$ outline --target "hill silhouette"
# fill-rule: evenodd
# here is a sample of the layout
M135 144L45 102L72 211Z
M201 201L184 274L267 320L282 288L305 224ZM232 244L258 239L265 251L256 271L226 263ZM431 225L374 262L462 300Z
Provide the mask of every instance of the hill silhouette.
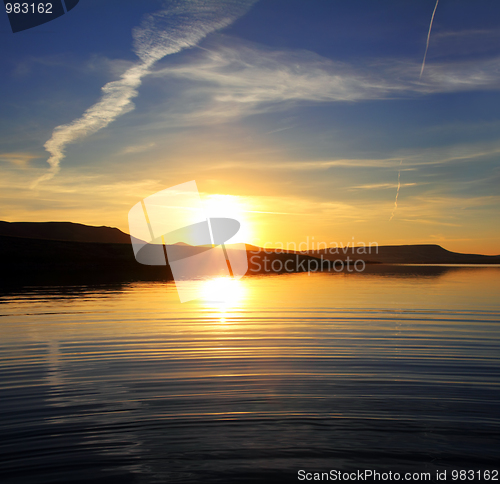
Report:
M115 228L90 226L68 222L46 222L42 223L22 222L14 223L0 222L0 266L2 274L0 284L4 286L15 285L76 284L120 282L139 280L173 280L170 266L149 266L138 263L135 259L129 235ZM500 257L475 254L462 254L449 251L437 245L419 245L385 246L372 249L370 253L360 253L360 248L344 248L333 252L329 250L302 252L284 251L276 249L265 249L246 245L246 255L249 265L249 274L315 271L318 266L327 271L334 263L322 261L362 260L378 273L387 264L500 264ZM209 248L175 244L169 252L181 258L193 256Z
M67 241L82 242L130 244L130 236L117 228L102 226L99 227L70 222L10 222L0 221L0 235L36 239Z
M500 264L500 256L490 256L478 254L465 254L450 251L436 244L420 244L416 245L402 245L370 247L372 248L355 247L332 249L328 249L317 251L306 251L307 254L315 257L324 258L330 260L346 260L348 256L351 259L361 259L367 262L389 264Z

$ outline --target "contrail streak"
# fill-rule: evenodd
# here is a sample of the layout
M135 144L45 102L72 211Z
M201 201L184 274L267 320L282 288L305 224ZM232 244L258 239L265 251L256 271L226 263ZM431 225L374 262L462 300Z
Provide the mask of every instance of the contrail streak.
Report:
M43 145L50 154L47 162L50 166L49 172L33 182L32 189L41 182L50 179L59 172L61 162L64 158L67 145L90 135L104 128L117 118L133 110L135 106L132 99L138 95L138 88L142 82L142 78L150 73L153 65L163 57L194 46L211 32L227 26L247 11L256 0L175 0L168 3L168 8L145 16L139 27L133 30L134 44L134 51L141 60L126 71L119 80L110 82L103 86L101 99L85 111L83 115L69 123L55 128L50 139Z
M428 50L431 32L432 27L434 18L438 4L439 0L436 0L436 3L432 14L427 38L426 47L420 73L419 79L421 79L424 70L427 52Z
M389 220L390 222L393 218L397 209L397 205L400 188L401 184L400 183L400 177L401 167L398 172L398 183L396 196L394 204L394 207L390 218ZM402 159L400 162L400 168L402 164Z

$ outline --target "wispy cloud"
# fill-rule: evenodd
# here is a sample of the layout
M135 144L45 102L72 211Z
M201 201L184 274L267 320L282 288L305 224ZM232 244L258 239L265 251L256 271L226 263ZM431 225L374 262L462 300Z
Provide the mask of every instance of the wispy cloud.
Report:
M227 103L234 102L252 105L293 100L332 101L349 101L379 97L382 92L387 95L391 92L400 90L401 86L393 82L388 82L374 72L368 73L342 62L336 62L309 51L272 51L256 46L243 44L231 39L232 46L218 46L213 49L205 49L202 55L191 62L161 69L156 72L156 76L173 76L200 82L205 92L213 94L215 100Z
M433 33L432 48L428 53L428 57L432 58L448 56L462 57L472 55L484 55L488 53L495 55L498 51L497 47L500 41L500 31L493 29L465 29L463 30L443 30Z
M30 161L41 157L31 153L23 152L14 152L12 153L0 153L0 161L10 163L19 167L24 168L28 165Z
M421 224L427 225L431 225L451 227L460 227L463 225L461 224L444 222L441 218L441 220L430 220L419 218L402 218L401 221L406 222Z
M67 145L96 132L108 125L118 117L134 109L133 98L137 96L143 77L150 73L153 65L164 57L195 45L208 34L228 25L248 10L255 1L249 0L221 0L208 2L201 0L186 1L178 0L169 4L168 8L146 16L140 26L134 29L134 51L140 59L140 62L127 69L119 80L107 83L102 89L103 94L99 102L88 108L82 116L68 124L56 127L51 138L43 145L51 155L47 161L50 166L50 171L38 179L34 185L51 178L58 172L61 161L64 157Z
M416 183L405 183L403 184L399 183L395 185L396 184L388 183L378 183L376 184L369 184L354 186L351 188L356 189L392 189L397 186L404 187L415 186L418 184Z
M451 38L455 40L462 38L469 40L472 38L477 37L481 38L481 40L485 40L485 38L498 37L500 34L498 31L491 29L466 29L464 30L449 30L438 32L433 35L434 40L438 41L445 38Z
M403 161L404 165L401 169L402 172L413 171L419 167L435 165L445 165L459 163L477 163L495 158L500 154L500 146L499 142L487 143L482 142L434 148L396 151L395 156L387 158L342 158L326 160L309 159L293 160L283 158L275 159L253 160L251 164L244 161L229 161L219 164L215 163L205 166L200 165L198 169L212 170L238 168L244 168L250 170L272 170L292 172L297 171L316 171L327 170L334 167L392 169L396 163ZM354 186L350 188L393 188L395 184L385 184L365 185ZM413 183L405 183L401 186L411 186ZM260 158L265 158L268 153L264 153Z
M143 152L148 150L156 146L156 142L152 142L150 143L141 144L133 145L129 146L123 149L119 154L134 154Z
M216 122L226 122L234 118L285 109L296 103L358 102L368 100L413 98L430 94L447 93L475 90L500 90L500 57L494 57L427 63L424 79L417 80L421 66L416 60L388 59L371 59L362 65L336 61L309 51L279 51L220 35L207 46L201 49L181 62L155 70L152 75L166 80L179 79L185 80L174 102L170 97L168 106L161 114L164 127L201 125Z

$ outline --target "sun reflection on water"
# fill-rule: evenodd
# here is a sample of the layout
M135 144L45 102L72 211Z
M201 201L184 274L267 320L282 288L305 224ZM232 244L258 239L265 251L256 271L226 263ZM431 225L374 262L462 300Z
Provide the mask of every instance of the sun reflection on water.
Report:
M205 304L223 311L240 305L244 297L245 293L244 284L238 279L234 279L230 277L218 277L205 281L204 282L201 291L201 298Z
M246 294L246 288L244 283L240 280L229 277L217 277L203 282L200 293L201 297L199 300L200 305L210 314L218 320L217 327L227 327L229 322L233 322L238 316L239 310L243 304Z

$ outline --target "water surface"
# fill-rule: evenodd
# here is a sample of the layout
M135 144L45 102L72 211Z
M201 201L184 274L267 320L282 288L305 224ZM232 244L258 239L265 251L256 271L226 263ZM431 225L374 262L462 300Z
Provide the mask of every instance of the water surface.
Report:
M225 293L226 303L198 302L179 304L175 284L138 282L112 286L34 287L0 296L0 479L1 483L76 482L162 483L169 482L297 482L298 469L313 471L372 469L413 472L459 469L493 469L500 454L500 267L395 267L373 269L371 273L252 276L233 283L214 281L207 283L206 296Z

